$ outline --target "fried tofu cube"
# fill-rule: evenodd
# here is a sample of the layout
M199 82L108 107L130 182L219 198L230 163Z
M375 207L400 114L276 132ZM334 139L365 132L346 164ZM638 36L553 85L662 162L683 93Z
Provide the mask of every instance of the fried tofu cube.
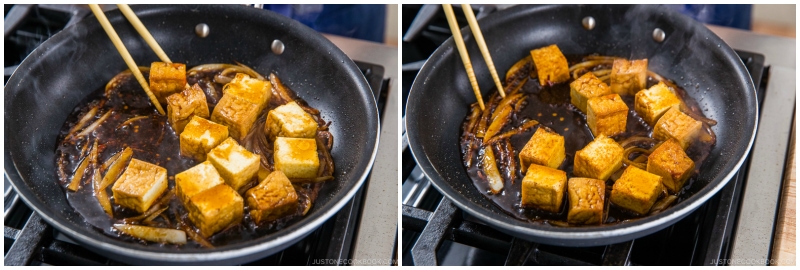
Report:
M611 136L625 132L627 123L628 107L618 94L612 94L589 99L587 106L587 123L590 129L595 136L605 135L606 136Z
M613 63L610 78L610 87L613 92L622 95L632 95L645 88L646 86L648 60L646 59L633 60L629 61L625 59L616 59Z
M280 106L270 111L267 116L265 128L267 133L273 141L278 137L307 138L314 138L318 127L317 122L295 102L291 102Z
M556 213L560 211L567 180L566 172L548 167L534 164L530 164L526 174L522 181L521 200L522 207L534 207L542 210Z
M256 223L274 220L291 213L298 208L298 196L290 180L280 171L275 171L269 174L267 178L256 186L247 191L245 197L250 210L251 216Z
M611 202L620 207L642 215L647 214L657 199L661 191L661 177L638 168L634 166L628 166L619 179L613 185L610 197Z
M527 168L527 164L536 164L546 166L552 168L558 168L565 159L565 142L564 137L553 131L545 128L539 128L523 148L519 155L522 168Z
M587 103L590 98L613 94L609 86L599 79L591 72L586 73L571 83L570 84L570 93L571 103L584 113L587 113Z
M572 224L600 224L602 220L605 197L605 181L597 179L587 178L570 178L567 185L569 204L569 208L567 221Z
M210 116L205 94L198 84L196 84L191 87L186 87L183 91L171 95L166 98L167 106L167 112L169 124L171 125L177 134L180 134L194 115L203 118L207 118Z
M702 127L702 123L683 113L677 107L673 107L666 112L656 123L653 130L653 138L658 140L665 141L671 138L676 139L684 150L686 149L694 142L701 131Z
M186 77L186 64L176 63L152 62L151 65L149 75L149 87L151 91L156 97L161 104L165 103L167 97L183 90L187 82Z
M317 151L316 139L278 137L274 143L274 158L275 170L283 172L288 178L293 179L303 178L308 179L316 177L319 166L319 159Z
M539 81L541 86L552 85L564 82L570 79L569 66L566 58L560 50L557 45L553 44L542 48L531 50L530 53L538 74Z
M247 150L236 142L233 138L228 138L208 153L208 160L212 163L226 183L236 190L239 190L240 187L250 182L257 173L260 166L260 156L253 153Z
M200 231L201 235L208 237L232 225L240 223L243 217L244 206L243 199L236 191L229 186L223 184L211 188L197 194L190 198L186 206L189 213L189 219Z
M178 197L184 204L188 203L189 199L195 195L221 184L225 183L215 168L210 161L205 161L189 169L175 175L175 183L176 193Z
M681 190L687 179L692 175L695 165L692 159L687 156L677 140L673 139L669 139L656 148L648 157L647 166L647 171L653 174L661 176L663 185L672 193L676 193Z
M145 213L167 188L167 170L163 167L133 158L128 165L125 171L115 183L112 188L112 192L116 203L122 206L136 211L140 213Z
M576 151L574 162L574 167L573 172L575 176L593 178L603 180L607 180L611 175L622 167L622 162L624 150L617 142L610 138L601 135L580 150Z
M680 106L681 102L679 98L662 82L657 83L659 84L653 86L646 90L639 91L635 96L635 111L642 117L645 122L651 126L654 126L659 119L671 108Z
M223 91L224 95L234 95L246 100L257 105L258 107L257 111L261 112L267 105L271 96L272 86L269 81L261 80L255 78L251 78L249 75L242 73L237 73L234 78L229 83L224 86Z
M207 153L211 151L215 147L228 137L228 127L221 125L197 116L193 116L182 132L180 134L180 151L181 155L189 157L199 161L205 161Z
M229 128L230 136L240 141L247 135L258 117L260 113L258 105L240 97L234 95L224 94L214 109L211 118L211 120L226 126Z

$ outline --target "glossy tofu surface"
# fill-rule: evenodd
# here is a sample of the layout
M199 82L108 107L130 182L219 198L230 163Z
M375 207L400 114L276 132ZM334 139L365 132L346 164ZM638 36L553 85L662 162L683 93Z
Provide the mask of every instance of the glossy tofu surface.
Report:
M530 165L522 182L521 197L521 206L537 208L547 211L556 213L560 211L567 180L566 172L540 165L534 164Z
M621 59L616 59L613 63L610 78L610 87L613 92L622 95L633 95L646 87L648 59L631 60Z
M214 166L226 183L236 190L253 180L260 166L260 156L253 153L247 150L230 137L208 153L208 159Z
M290 102L276 108L268 113L265 126L267 133L273 141L278 137L307 138L314 138L318 127L317 122L295 102Z
M686 181L693 173L695 168L695 164L691 158L689 158L680 145L675 139L669 139L656 148L648 157L647 166L647 171L654 174L661 176L663 184L671 193L676 193L682 189Z
M570 97L571 103L584 113L587 113L588 99L595 97L608 95L613 93L608 85L599 79L591 72L588 72L570 83Z
M240 141L247 135L258 117L260 112L258 105L247 100L234 95L224 94L214 109L211 118L212 121L227 126L229 130L230 136Z
M527 169L527 165L534 164L542 165L552 168L558 168L564 160L566 156L565 151L565 144L564 137L557 133L541 126L533 135L522 150L519 155L522 167Z
M175 182L176 194L183 203L187 203L192 196L221 184L225 183L215 168L209 161L205 161L189 169L175 175Z
M151 65L149 75L149 88L161 103L165 103L167 97L175 93L182 91L187 83L186 78L186 64L176 63L152 62Z
M167 110L168 120L173 129L178 135L182 132L193 116L204 118L208 118L210 116L205 94L199 85L195 84L194 86L186 88L182 91L171 95L166 98L167 104Z
M251 78L248 74L238 73L229 83L224 86L223 91L224 95L232 95L237 96L250 102L256 104L259 112L263 110L267 105L271 96L272 85L267 80L260 80L256 78Z
M661 177L638 168L634 166L628 166L622 175L614 184L612 188L610 200L617 206L642 215L647 214L655 202L661 192Z
M199 161L206 161L206 154L228 137L228 127L213 122L197 116L193 116L180 135L180 147L181 155L189 157Z
M647 124L652 126L670 109L674 107L679 108L681 101L662 81L648 89L636 93L635 98L635 110L643 119Z
M189 213L189 219L200 231L204 237L209 237L231 225L236 224L242 221L244 206L243 199L237 192L227 185L222 184L214 187L197 194L191 198L186 206Z
M271 172L262 182L247 191L245 197L253 219L256 223L274 220L291 213L297 209L298 201L298 196L290 180L280 171Z
M588 144L582 149L577 151L575 155L573 173L575 176L593 178L603 180L607 180L611 175L622 167L622 162L624 150L617 142L610 138L604 136L600 136Z
M319 159L317 151L316 139L278 137L274 143L274 157L275 169L284 173L290 179L306 178L307 179L316 178L319 167Z
M163 167L133 158L128 165L125 171L115 183L112 188L115 203L127 208L132 209L140 213L145 213L167 188L167 170Z
M537 71L540 85L544 86L557 84L569 80L570 76L568 63L566 58L556 44L553 44L542 48L531 50L530 53Z
M611 136L625 132L627 123L628 107L618 94L609 95L590 98L587 107L588 111L586 120L590 129L595 136Z
M701 131L702 127L702 123L683 113L677 107L673 107L666 112L657 122L653 131L653 138L658 140L665 141L671 138L675 139L679 142L683 149L686 149L694 142Z
M605 198L605 181L597 179L587 178L570 178L568 182L569 206L567 221L572 224L601 224L603 215Z

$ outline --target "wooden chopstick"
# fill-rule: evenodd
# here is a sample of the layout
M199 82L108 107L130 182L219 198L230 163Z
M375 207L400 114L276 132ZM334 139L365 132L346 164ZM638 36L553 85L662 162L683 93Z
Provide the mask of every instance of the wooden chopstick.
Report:
M113 28L103 12L97 4L89 4L89 6L96 17L118 51L123 59L142 87L144 89L150 100L155 106L158 112L163 115L166 114L154 94L150 91L148 83L144 78L141 72L130 54L118 35Z
M117 4L118 8L133 26L146 42L153 50L162 62L168 63L172 63L172 62L148 30L142 23L138 17L127 4Z
M462 8L479 48L487 64L487 66L499 92L501 97L505 97L504 90L499 78L490 54L479 26L476 18L470 4L462 4Z
M467 73L468 77L481 110L485 109L480 89L479 88L465 44L456 20L452 5L448 4L442 4L448 23L461 58Z

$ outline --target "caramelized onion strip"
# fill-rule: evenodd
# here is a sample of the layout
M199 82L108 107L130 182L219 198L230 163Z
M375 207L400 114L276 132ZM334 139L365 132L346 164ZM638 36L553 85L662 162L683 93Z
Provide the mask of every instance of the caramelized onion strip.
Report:
M130 147L126 147L121 153L119 157L110 165L108 170L102 180L100 185L100 189L103 190L117 180L119 176L127 165L128 161L131 159L133 152Z
M100 118L90 125L85 129L76 135L76 137L82 137L87 135L92 132L104 122L110 115L112 111L110 110L109 110L102 116Z
M277 94L278 97L283 101L284 101L282 104L288 103L294 101L294 100L288 92L289 91L287 88L278 77L278 76L273 73L272 72L269 76L269 80L273 87L273 93Z
M315 138L317 144L317 148L321 153L323 157L325 165L325 167L329 168L329 175L332 175L335 170L332 157L331 157L330 153L325 145L322 141L320 137L318 132L316 137ZM323 176L325 170L321 170L318 172L318 176Z
M114 224L114 228L124 233L134 237L153 242L176 244L183 245L181 244L186 244L186 232L174 229L151 227L147 226L124 224Z
M673 195L668 195L654 204L649 213L650 214L651 214L662 211L668 207L675 202L678 198L677 196Z
M589 69L593 67L605 64L611 64L613 63L613 59L606 59L602 60L590 60L583 62L579 63L569 67L569 72L573 72L579 69Z
M75 192L76 191L80 188L80 181L83 177L84 173L90 162L90 155L86 155L86 156L81 162L76 170L70 183L67 188L71 191Z
M482 166L483 170L487 177L491 193L496 194L500 192L504 187L504 183L503 179L500 174L495 161L495 156L491 146L489 146L484 148L484 155L482 161Z
M138 120L144 119L150 117L148 116L135 116L137 117L133 117L125 121L117 126L116 129L118 129L121 127L125 126Z
M99 106L93 106L78 122L68 133L67 138L71 138L75 136L76 136L76 132L82 128L88 121L95 117L99 108Z
M535 120L528 120L518 127L510 130L500 135L494 137L485 143L487 144L491 144L497 142L497 141L509 138L512 136L519 134L533 127L538 124L539 124L539 122Z

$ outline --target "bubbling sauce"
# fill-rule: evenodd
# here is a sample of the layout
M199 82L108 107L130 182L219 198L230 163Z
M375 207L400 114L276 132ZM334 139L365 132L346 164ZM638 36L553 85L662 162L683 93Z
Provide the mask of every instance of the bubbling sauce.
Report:
M60 132L56 152L56 161L60 184L64 188L70 183L80 163L88 154L94 142L98 143L98 166L128 146L133 150L133 157L166 168L168 173L168 190L161 196L172 196L167 203L169 208L147 225L126 218L142 215L115 204L109 186L107 190L113 206L113 218L105 213L95 197L92 185L92 177L95 170L91 165L86 169L77 192L65 190L68 202L88 223L112 237L148 245L159 245L176 249L186 249L203 248L201 244L189 238L186 245L176 245L148 242L120 233L112 225L125 223L175 229L181 229L180 224L191 226L186 209L177 197L172 195L175 185L174 176L198 164L198 161L180 155L179 136L167 122L167 116L158 113L130 71L119 73L105 88L96 90L77 106L68 117ZM307 208L311 207L325 182L294 184L299 203L296 210L274 221L256 224L251 218L246 204L242 222L227 228L206 239L215 247L247 241L282 229L302 218ZM261 167L273 170L272 143L265 134L264 125L268 111L288 102L287 95L309 112L318 124L318 141L330 151L334 138L328 131L328 123L321 119L319 112L310 107L287 88L283 95L277 93L273 82L273 93L267 108L262 111L248 134L240 144L248 150L261 156ZM224 70L220 68L186 72L189 85L199 84L206 95L210 113L221 97L224 84L216 81ZM96 107L97 114L83 126L88 126L110 110L109 116L94 130L83 136L71 136L70 132L85 114ZM255 175L250 184L239 190L240 194L259 182ZM333 167L325 167L320 173L325 176L333 175ZM326 157L319 148L320 165L324 164ZM147 68L140 68L146 78L149 74ZM135 117L135 121L127 121Z
M519 167L519 153L538 128L546 127L564 137L566 158L558 169L566 172L568 178L574 177L573 168L575 153L594 139L586 121L586 115L570 102L570 84L574 79L558 84L543 87L535 76L536 72L528 72L535 67L529 65L515 77L529 77L519 90L525 94L522 109L512 112L508 122L497 135L521 126L526 121L535 120L540 123L534 127L497 142L484 145L481 139L466 130L472 118L468 114L463 123L460 141L463 161L469 176L477 189L497 207L517 219L556 226L596 226L567 224L567 215L569 206L567 193L564 195L560 211L556 213L521 206L521 184L524 176ZM695 162L694 174L687 180L683 188L676 194L677 198L672 205L689 197L688 191L698 175L699 169L715 144L716 136L705 122L704 127L698 140L686 150L687 155ZM625 95L621 97L629 108L626 127L626 132L610 137L619 143L634 136L651 137L653 129L634 111L634 95ZM614 181L628 165L624 164L606 183L606 188L603 224L613 224L643 217L619 208L609 202L610 194ZM498 194L492 194L488 181L480 163L483 156L485 147L493 147L499 170L504 181L504 187ZM684 103L686 108L694 115L704 116L697 102L686 94L685 90L670 84L671 88ZM492 110L501 99L494 88L490 93L494 93L489 99L485 108ZM584 56L566 56L570 66L582 62ZM660 82L657 78L648 75L646 89ZM654 143L640 143L636 146L648 149L654 149ZM611 69L611 64L597 66L590 70ZM662 192L656 203L667 196L666 192ZM631 154L631 160L635 159L637 154Z

